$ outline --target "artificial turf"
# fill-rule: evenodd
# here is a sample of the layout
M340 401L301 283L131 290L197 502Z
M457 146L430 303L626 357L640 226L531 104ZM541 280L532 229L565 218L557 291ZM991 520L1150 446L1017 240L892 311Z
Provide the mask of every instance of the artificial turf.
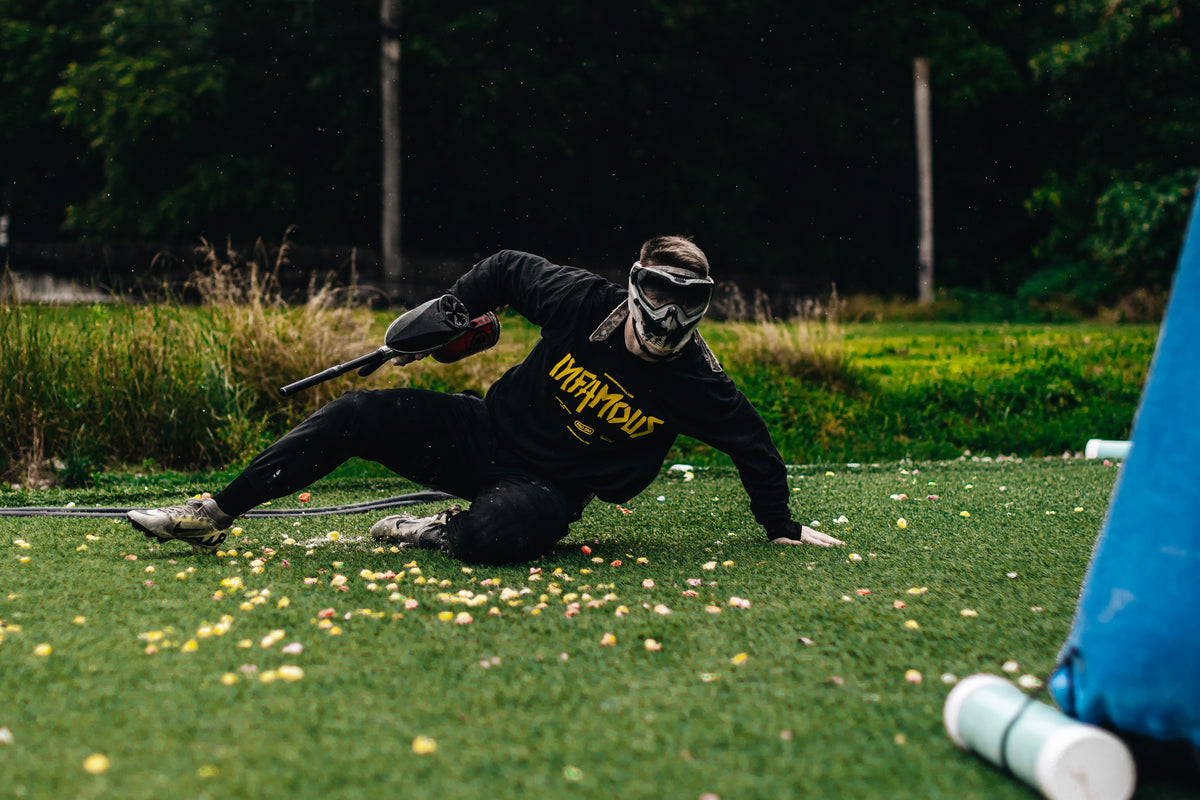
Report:
M770 545L753 521L736 473L722 467L669 472L624 508L595 502L555 553L533 564L471 568L434 552L384 549L360 540L374 516L343 516L244 520L218 556L195 556L180 543L154 544L112 519L0 518L0 783L7 797L33 797L526 797L551 793L593 798L1028 798L1033 791L952 744L942 728L941 706L955 679L988 671L1030 683L1047 678L1066 632L1119 467L1093 461L964 461L799 467L789 470L796 517L848 542L832 549ZM89 491L0 492L0 505L166 504L219 485L128 477ZM333 478L312 486L309 506L332 505L403 492L411 486L386 478ZM1141 798L1183 798L1195 790L1149 777L1140 786ZM291 497L274 505L308 507Z

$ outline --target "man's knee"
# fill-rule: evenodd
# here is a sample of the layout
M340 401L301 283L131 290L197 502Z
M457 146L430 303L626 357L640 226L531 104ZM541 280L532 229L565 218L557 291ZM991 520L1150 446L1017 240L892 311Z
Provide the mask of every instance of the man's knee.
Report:
M448 521L447 542L451 554L465 561L477 563L500 564L531 560L547 553L567 534L569 521L561 492L543 481L507 480L478 495L469 510Z
M452 532L447 541L449 553L460 560L470 563L499 565L519 562L535 558L539 554L530 552L527 548L522 546L519 536L514 536L511 528L500 529L494 526L473 524L470 512L465 512L461 521L457 521L451 528Z

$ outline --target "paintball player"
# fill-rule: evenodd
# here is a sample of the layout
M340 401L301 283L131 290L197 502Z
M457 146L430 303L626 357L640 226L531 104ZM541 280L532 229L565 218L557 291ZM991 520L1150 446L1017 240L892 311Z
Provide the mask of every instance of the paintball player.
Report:
M440 550L466 562L498 564L532 560L550 551L595 496L609 503L627 502L652 483L677 435L685 434L729 454L749 496L752 513L773 544L838 546L845 543L792 520L785 466L760 415L724 371L696 329L710 302L714 285L705 253L687 237L663 236L645 242L623 288L583 269L555 265L532 254L504 250L479 262L448 290L475 316L507 305L541 328L541 338L525 359L493 384L484 398L409 388L348 392L320 409L256 457L221 493L180 506L129 511L128 519L148 537L188 542L199 552L215 552L236 517L269 500L299 491L352 457L374 461L419 484L471 501L465 511L456 505L431 516L392 515L374 524L369 533L378 542ZM393 360L400 366L416 358L405 354Z

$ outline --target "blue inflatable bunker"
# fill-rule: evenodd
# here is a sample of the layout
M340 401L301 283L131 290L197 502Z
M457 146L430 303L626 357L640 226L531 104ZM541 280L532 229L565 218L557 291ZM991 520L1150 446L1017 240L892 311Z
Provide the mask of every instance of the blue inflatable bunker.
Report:
M1167 311L1133 428L1132 447L1122 467L1083 587L1071 631L1060 655L1060 664L1049 681L1049 691L1062 709L1076 719L1140 737L1200 746L1200 199L1195 199Z

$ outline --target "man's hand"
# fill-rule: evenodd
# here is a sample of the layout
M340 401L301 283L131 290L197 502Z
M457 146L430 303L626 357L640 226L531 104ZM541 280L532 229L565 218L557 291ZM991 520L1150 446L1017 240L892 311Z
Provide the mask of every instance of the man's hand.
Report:
M772 539L770 543L784 545L800 545L804 544L817 545L827 547L834 545L844 545L845 542L806 526L800 526L801 535L799 539L784 537Z
M391 359L391 362L394 366L401 367L426 357L429 353L423 353L421 354L401 354L396 356Z

